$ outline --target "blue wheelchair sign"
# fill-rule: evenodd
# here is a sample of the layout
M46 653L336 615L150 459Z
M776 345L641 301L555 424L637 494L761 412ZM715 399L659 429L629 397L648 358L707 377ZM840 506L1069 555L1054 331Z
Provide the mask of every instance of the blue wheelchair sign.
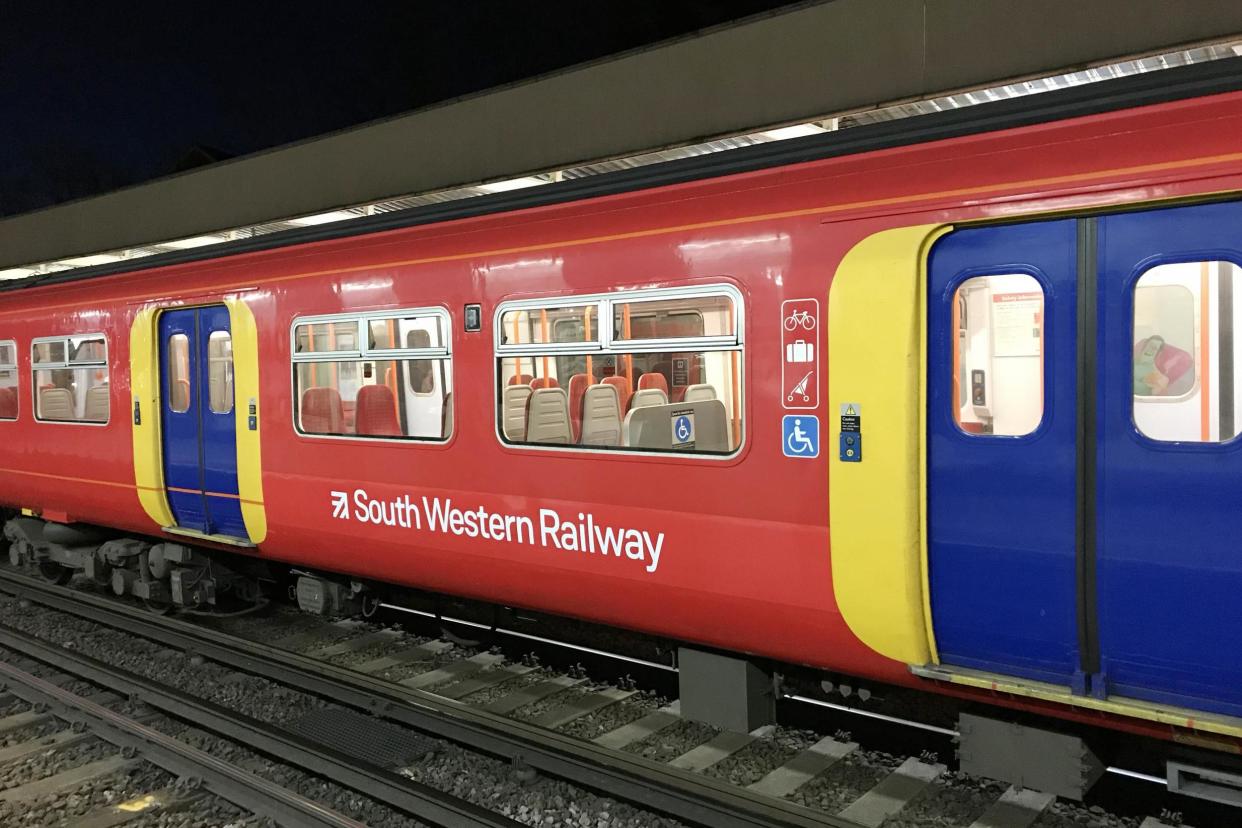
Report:
M695 438L695 432L694 415L692 411L674 412L672 426L673 446L683 446L694 443Z
M819 421L816 415L784 415L782 423L782 448L784 456L796 458L816 458L819 453Z

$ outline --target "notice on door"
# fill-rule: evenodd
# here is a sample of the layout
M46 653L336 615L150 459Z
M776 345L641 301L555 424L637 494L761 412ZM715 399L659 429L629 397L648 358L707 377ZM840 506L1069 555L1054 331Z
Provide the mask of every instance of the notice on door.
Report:
M1038 356L1041 351L1042 335L1043 295L1039 291L1025 293L994 294L992 298L993 353L995 357Z
M782 301L781 313L782 335L781 339L782 391L782 406L786 409L814 409L818 407L819 327L819 303L817 299L809 298Z

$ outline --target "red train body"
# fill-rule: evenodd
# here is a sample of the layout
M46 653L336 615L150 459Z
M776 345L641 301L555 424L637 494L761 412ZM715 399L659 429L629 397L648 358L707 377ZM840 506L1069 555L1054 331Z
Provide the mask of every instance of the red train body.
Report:
M838 469L831 392L839 355L828 352L827 312L811 340L825 357L815 389L825 442L813 461L785 457L782 446L782 301L814 297L826 305L841 261L861 241L892 228L971 223L1127 207L1242 190L1242 94L1232 93L549 206L294 246L8 293L0 297L0 337L16 342L21 407L16 421L0 422L0 502L53 520L104 525L147 537L162 534L143 504L135 463L131 337L142 312L236 300L251 310L258 338L257 417L266 536L249 554L286 563L597 621L734 651L896 683L937 687L861 641L843 616L834 583L829 486ZM500 440L493 312L504 301L698 285L735 287L745 308L741 447L727 457L536 450ZM451 439L441 443L332 439L297 433L291 379L291 325L300 316L417 307L445 308L451 327L454 410ZM32 414L32 339L101 331L107 338L111 419L105 426L88 427L38 421ZM468 537L462 517L451 532L404 525L388 511L377 524L351 516L372 500L421 508L424 497L473 512L500 534L486 515L530 515L541 543ZM554 510L560 520L646 532L644 558L575 551L543 535L539 510ZM482 305L482 331L463 331L463 308ZM334 517L332 492L348 492L351 518ZM1126 726L1167 735L1170 724L1136 720ZM1014 697L1008 701L1056 712L1059 703ZM1064 715L1097 718L1116 712L1065 708ZM923 370L911 353L908 374L914 383Z

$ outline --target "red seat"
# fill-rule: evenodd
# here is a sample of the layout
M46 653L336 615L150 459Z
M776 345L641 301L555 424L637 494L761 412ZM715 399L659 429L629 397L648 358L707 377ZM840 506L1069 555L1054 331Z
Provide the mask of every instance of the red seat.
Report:
M544 388L555 388L559 387L559 383L555 378L545 377L540 377L530 382L532 389L536 390Z
M342 398L337 391L330 387L310 387L303 392L300 408L301 427L304 432L322 434L345 434Z
M510 377L507 384L510 385L515 385L530 384L533 378L530 374L521 374Z
M360 389L357 396L355 420L355 431L357 435L374 436L404 436L397 418L395 397L391 389L385 385L367 385Z
M638 384L638 390L653 389L658 389L664 392L666 399L669 393L668 383L664 374L653 372L649 372L641 375Z
M573 375L570 379L568 387L569 409L573 442L578 442L581 430L583 410L583 399L587 388L594 380L583 373Z
M18 393L16 387L0 388L0 419L16 419L18 415Z
M626 376L616 375L615 376L605 377L603 382L616 387L618 397L619 413L622 419L627 411L632 393L630 381Z

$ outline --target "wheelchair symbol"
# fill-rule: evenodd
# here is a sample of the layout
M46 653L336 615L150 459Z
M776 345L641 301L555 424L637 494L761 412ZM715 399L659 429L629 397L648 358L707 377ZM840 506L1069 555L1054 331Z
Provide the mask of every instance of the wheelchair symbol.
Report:
M694 438L694 426L692 415L684 414L676 417L674 421L673 428L674 440L675 444L687 444L693 442Z
M819 455L819 424L818 417L809 415L785 415L783 419L782 426L783 454L788 457L803 458L813 458Z

